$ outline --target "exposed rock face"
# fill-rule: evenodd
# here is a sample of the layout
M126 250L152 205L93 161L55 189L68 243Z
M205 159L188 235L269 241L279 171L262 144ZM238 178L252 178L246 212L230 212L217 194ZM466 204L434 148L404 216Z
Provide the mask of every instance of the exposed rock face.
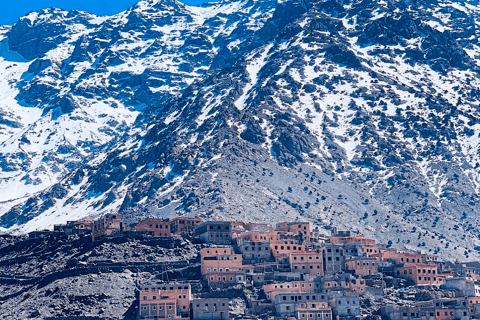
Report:
M196 8L173 1L142 1L130 9L112 17L99 18L85 13L44 10L21 19L15 26L1 29L0 87L6 88L0 100L1 170L1 226L11 230L26 231L85 216L118 210L132 220L145 215L169 216L183 214L212 218L266 221L308 219L326 229L336 226L356 229L393 246L420 249L426 247L448 259L477 257L478 237L479 156L478 89L479 48L475 22L479 13L474 3L449 1L289 1L233 1L209 4Z

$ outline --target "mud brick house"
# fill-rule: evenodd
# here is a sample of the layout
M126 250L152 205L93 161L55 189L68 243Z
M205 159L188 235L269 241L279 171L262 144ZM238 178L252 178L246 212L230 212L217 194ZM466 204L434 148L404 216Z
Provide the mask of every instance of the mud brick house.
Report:
M139 293L139 319L187 319L190 312L190 304L192 300L191 289L190 284L172 283L168 283L164 284L152 285L142 287Z
M301 239L297 236L292 233L288 232L283 233L275 231L270 234L270 246L272 254L277 261L280 261L283 257L288 261L288 257L290 256L290 253L301 252L306 252L306 248L304 244L301 243Z
M210 272L205 275L205 277L210 288L215 289L225 289L238 284L245 284L246 278L246 274L244 270L230 270L228 271L224 271Z
M403 265L394 268L394 274L399 277L412 280L416 285L442 285L444 282L444 277L438 274L438 266L435 264L410 263Z
M466 300L468 300L469 312L470 316L476 319L479 319L480 317L480 297L465 297Z
M275 297L279 294L284 293L313 293L315 288L313 281L293 281L291 282L268 284L263 286L263 290L267 298L272 301L275 301Z
M164 219L152 218L148 218L144 220L143 220L136 224L135 230L141 232L150 232L157 236L167 237L172 235L171 234L170 221Z
M54 225L54 231L57 231L62 232L68 235L71 234L87 234L91 232L93 223L96 222L93 220L81 220L77 221L69 221L64 225Z
M324 276L323 255L321 251L310 251L306 252L300 252L290 253L289 258L289 262L292 272L298 272L302 275L320 276Z
M192 304L193 314L193 320L229 320L229 300L225 298L209 298L207 299L195 299Z
M201 223L201 219L199 218L187 217L177 217L170 220L170 229L171 233L176 234L184 235L193 234L195 227L196 226Z
M359 316L360 312L360 306L359 295L355 294L345 294L346 295L341 294L332 296L329 299L329 305L332 307L334 316L345 317L355 317Z
M278 223L276 226L276 230L279 231L283 231L290 232L296 235L301 234L303 238L306 242L310 242L311 238L311 227L309 222L281 222L283 223Z
M372 275L378 273L378 264L376 258L360 257L352 257L346 259L345 266L347 271L350 271L357 275Z
M303 302L305 303L300 303L295 306L295 313L296 319L303 320L332 320L332 311L327 302L315 302L311 303Z
M356 278L352 275L348 274L342 274L333 276L331 275L323 277L319 277L315 278L315 292L323 292L327 293L331 292L350 291L354 292L358 294L364 294L366 290L366 284L364 279L360 278Z
M200 224L196 225L194 231L195 237L200 239L208 243L216 244L221 245L228 245L232 243L232 237L231 222L223 221L208 221Z
M201 260L201 271L204 276L210 273L220 273L234 271L238 271L243 270L242 261L242 255L234 253L231 247L225 247L223 248L203 248L200 250Z
M238 235L236 240L238 248L242 254L244 260L263 261L269 261L273 259L270 246L270 240L268 234L260 232L249 232Z
M281 318L290 317L295 317L296 313L296 308L301 306L304 303L312 304L316 304L320 302L327 303L326 296L318 293L278 293L275 297L274 303L277 317L283 317Z
M331 237L330 238L330 243L334 244L338 244L357 243L363 245L375 245L375 241L376 240L367 238L363 235L351 235L348 231L348 235L342 234L337 234Z
M423 258L421 254L420 253L408 252L404 252L389 248L390 249L386 249L380 250L380 261L390 261L397 265L403 264L414 263L423 263Z
M357 243L347 243L343 244L345 255L363 257L379 257L380 255L380 249L376 246L378 245L367 245L356 242Z
M94 221L92 225L92 238L93 240L98 237L106 236L110 236L116 233L124 232L123 217L118 214L108 214L103 217L99 219Z
M469 308L469 303L467 299L457 298L459 299L439 299L428 302L433 304L435 311L435 316L436 320L455 320L453 319L462 320L466 320L470 319Z

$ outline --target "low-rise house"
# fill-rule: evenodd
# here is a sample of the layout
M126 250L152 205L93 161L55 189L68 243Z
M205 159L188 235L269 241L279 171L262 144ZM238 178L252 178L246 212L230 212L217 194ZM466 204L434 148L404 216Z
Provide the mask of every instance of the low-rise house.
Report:
M231 247L227 247L225 248L204 248L200 250L201 260L201 271L204 276L210 273L220 273L232 271L238 271L243 270L242 261L242 255L234 253Z
M285 239L277 240L274 242L270 242L270 246L272 254L278 262L283 258L287 259L291 253L302 252L306 252L306 248L303 244L299 244L296 240L292 238L293 239Z
M193 234L194 232L195 227L200 224L202 220L200 218L186 217L177 217L170 220L170 230L172 234L186 235Z
M139 291L139 319L179 319L188 318L190 310L190 304L192 300L191 287L189 284L173 283L162 284L145 286Z
M463 298L466 299L468 301L469 313L472 318L479 319L480 317L480 297L467 297Z
M268 300L275 301L275 296L281 293L313 293L315 289L314 281L291 281L291 282L268 284L263 286L263 290Z
M396 265L400 265L412 263L423 263L423 256L419 253L399 251L393 248L384 249L380 250L380 261L391 261Z
M327 296L323 294L317 293L280 293L275 296L274 304L275 302L276 315L283 318L288 317L294 317L296 314L296 307L301 305L303 303L315 304L319 302L327 302Z
M91 233L93 223L96 221L90 219L89 220L69 221L64 225L54 225L54 231L57 231L62 232L68 235L73 234L87 234Z
M141 232L149 232L153 233L154 236L159 236L166 237L171 236L170 224L169 220L154 218L147 218L137 223L135 227L135 230Z
M349 234L348 236L346 235L338 235L338 234L331 237L330 238L330 243L335 244L339 244L356 243L364 245L375 245L375 241L376 240L367 238L363 235L353 235Z
M246 275L244 270L230 270L228 271L224 271L210 272L205 275L205 277L210 288L215 289L224 289L239 284L245 284L246 280Z
M281 222L283 223L279 223L275 226L277 231L281 231L290 232L296 235L301 234L304 241L309 242L310 242L311 236L311 227L309 222Z
M195 237L196 237L208 243L223 245L228 245L232 243L232 237L231 222L223 221L206 221L195 226L194 231Z
M196 299L192 302L193 316L193 320L229 320L229 299L223 298L209 298L207 299Z
M436 320L469 320L469 305L467 299L438 299L433 301L433 305L435 309L435 316Z
M378 273L378 264L376 258L360 257L350 257L345 262L345 266L347 271L351 271L357 275L370 275Z
M332 292L337 292L350 291L354 292L358 294L364 294L366 291L366 284L364 279L360 278L356 278L349 274L344 274L340 275L319 277L315 279L315 292L323 292L327 293Z
M359 295L355 294L348 294L348 296L346 291L345 294L341 294L330 296L329 301L329 305L332 307L334 316L347 317L355 317L360 315L360 308Z
M303 320L332 320L332 311L327 302L303 302L305 303L300 303L295 306L296 319Z
M290 253L289 258L289 262L292 272L298 272L303 275L320 276L324 276L323 255L321 251L309 251L305 252L294 252Z
M431 306L403 306L389 305L381 307L381 315L388 317L389 320L436 320L435 313L435 309L432 304Z
M444 278L438 274L438 265L434 264L409 263L395 268L394 273L397 277L401 277L403 278L412 280L416 285L442 285Z
M125 229L123 223L123 217L118 214L108 214L103 217L94 221L92 225L92 238L93 240L98 237L106 236L110 236L117 233L123 232Z
M362 244L360 247L361 252L365 255L369 257L379 257L380 255L380 250L378 246L376 245L366 245Z
M237 244L238 248L242 254L244 260L263 261L269 261L273 259L270 246L270 241L268 235L264 233L260 232L250 232L241 234L237 238Z

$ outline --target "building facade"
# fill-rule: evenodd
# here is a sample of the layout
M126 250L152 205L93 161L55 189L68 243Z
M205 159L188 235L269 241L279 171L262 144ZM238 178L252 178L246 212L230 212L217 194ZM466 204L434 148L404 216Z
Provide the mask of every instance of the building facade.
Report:
M231 222L221 221L209 221L201 223L195 226L194 231L195 237L196 237L208 243L216 244L221 245L228 245L232 243Z
M192 304L193 314L193 320L229 320L229 300L225 298L210 298L208 299L195 299Z

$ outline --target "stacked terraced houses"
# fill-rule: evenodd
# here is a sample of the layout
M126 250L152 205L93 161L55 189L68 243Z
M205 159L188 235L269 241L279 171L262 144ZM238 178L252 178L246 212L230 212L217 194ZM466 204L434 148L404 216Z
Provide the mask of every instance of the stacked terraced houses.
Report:
M55 226L55 232L76 233L90 233L94 240L100 237L119 235L124 232L134 232L156 237L187 237L201 244L199 277L207 290L217 294L216 298L196 294L189 283L160 283L144 286L139 292L138 319L171 319L218 320L229 319L229 298L218 298L218 293L237 292L245 301L248 314L257 317L284 319L315 320L348 319L367 316L362 311L362 299L364 295L382 297L385 283L382 279L388 277L395 283L414 286L434 287L438 290L449 290L449 298L433 299L415 302L408 305L394 304L383 304L374 317L393 320L455 320L480 319L480 277L475 266L447 264L438 261L437 256L420 252L394 249L358 234L334 229L329 236L323 235L308 222L285 222L274 225L225 221L202 221L197 218L180 217L169 220L149 218L139 222L130 231L123 223L120 215L109 215L97 220L86 220L68 223L62 226Z

